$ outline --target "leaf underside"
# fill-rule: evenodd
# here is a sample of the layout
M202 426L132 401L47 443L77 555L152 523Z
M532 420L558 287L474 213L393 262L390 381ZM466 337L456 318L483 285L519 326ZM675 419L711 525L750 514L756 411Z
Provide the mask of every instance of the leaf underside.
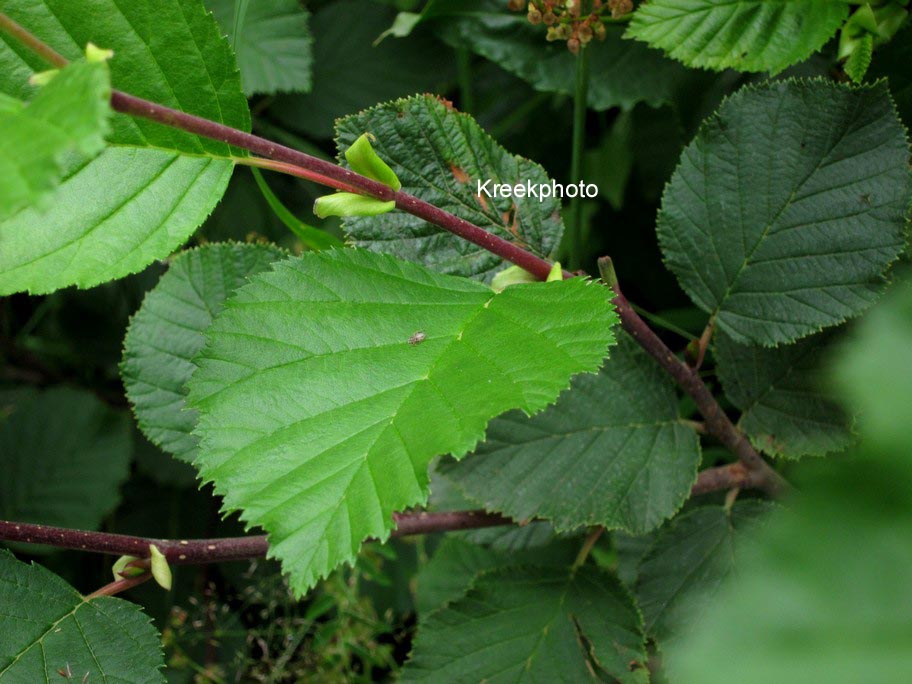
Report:
M28 208L0 223L0 295L21 291L45 293L70 285L88 287L135 272L156 259L165 257L188 238L215 206L225 189L233 167L228 146L145 120L115 115L107 149L88 163L72 164L49 199L47 210ZM131 94L248 131L250 117L230 47L200 0L164 0L124 3L113 0L95 0L90 11L78 3L61 3L54 0L22 0L5 9L11 17L69 59L79 59L87 42L115 50L109 63L113 85ZM12 39L0 38L0 92L22 98L28 93L27 73L47 67Z
M393 526L392 513L426 501L429 462L440 453L464 454L476 445L491 417L515 407L532 413L552 402L574 373L596 371L613 339L610 327L616 320L607 289L579 278L555 283L514 286L497 295L481 283L437 274L417 265L361 250L333 250L281 261L237 292L207 332L208 345L195 361L199 367L189 383L188 405L199 410L200 453L195 462L204 479L213 481L228 510L241 509L243 520L270 533L271 554L281 559L295 589L300 593L343 561L351 561L365 538L386 539ZM423 341L415 342L415 332L424 333Z
M110 86L107 68L102 64L83 63L72 64L64 68L27 103L21 104L18 99L12 98L0 112L0 128L4 131L0 143L0 221L28 206L43 206L47 194L58 184L67 164L90 159L101 151L105 145L104 136L108 129Z
M884 83L858 88L817 80L773 82L741 90L726 100L682 153L681 161L665 191L657 226L660 245L667 263L688 295L704 310L715 315L718 327L736 341L773 345L792 341L861 313L881 292L884 272L904 247L905 218L910 196L907 142Z
M264 245L221 243L185 251L172 261L167 272L146 298L131 322L124 340L124 354L121 371L127 397L133 406L139 426L148 439L183 461L192 462L196 452L196 438L191 434L196 422L196 413L185 408L186 384L196 367L191 361L205 346L205 332L229 296L252 276L287 255L281 249Z
M834 34L848 15L848 2L841 0L703 0L650 0L639 5L632 18L626 35L665 50L672 57L690 66L722 70L728 68L751 72L769 71L774 74L808 57L823 46Z

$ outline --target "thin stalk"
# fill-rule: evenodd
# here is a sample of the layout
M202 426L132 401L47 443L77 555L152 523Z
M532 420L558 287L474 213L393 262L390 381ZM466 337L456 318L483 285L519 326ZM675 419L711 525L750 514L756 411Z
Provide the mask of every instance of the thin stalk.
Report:
M472 53L466 46L460 46L455 49L456 55L458 84L459 88L460 106L461 111L471 113L475 111L473 91L473 86L471 66Z
M582 46L576 59L576 72L575 81L570 179L573 184L582 181L582 162L584 150L588 87L588 50ZM578 195L570 200L568 243L569 268L573 270L581 268L584 249L582 198Z
M575 571L582 567L598 540L605 531L604 526L597 526L590 531L585 540L572 566L572 570Z

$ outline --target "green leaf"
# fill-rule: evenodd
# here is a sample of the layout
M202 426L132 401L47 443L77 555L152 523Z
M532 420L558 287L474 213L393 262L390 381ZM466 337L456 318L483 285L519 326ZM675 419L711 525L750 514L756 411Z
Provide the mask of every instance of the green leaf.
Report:
M332 137L334 121L338 118L384 101L423 92L437 92L448 88L454 73L452 55L435 40L427 37L417 37L398 43L387 41L375 46L376 39L392 20L395 11L371 0L336 0L315 11L311 24L314 37L313 62L313 88L308 95L279 96L269 110L269 114L290 129L301 133L310 139Z
M675 388L655 362L630 339L622 338L599 375L578 376L554 406L531 419L516 411L493 420L485 441L472 456L458 463L441 463L441 471L471 498L481 502L486 509L499 511L519 521L539 517L550 520L559 531L597 524L643 534L675 513L690 495L700 457L697 434L681 420Z
M693 142L683 152L679 166L665 190L658 222L659 242L667 262L685 291L700 308L716 316L717 326L736 341L773 345L794 340L861 313L880 295L884 270L904 247L905 216L910 197L909 148L884 84L855 88L819 80L775 82L741 90L722 104L717 113L705 121Z
M98 154L105 146L104 137L108 129L110 87L108 69L104 64L90 64L84 62L72 64L61 70L49 84L38 91L33 99L24 105L15 99L6 99L0 112L0 127L4 131L0 145L0 222L27 206L38 205L59 182L67 163L84 162Z
M196 367L191 360L205 345L204 334L228 298L253 275L267 269L274 262L284 257L286 252L274 247L246 244L219 243L183 252L172 261L167 272L150 292L131 321L124 340L124 354L120 369L127 397L133 406L140 428L149 440L183 461L191 462L197 452L197 440L191 433L196 423L196 412L185 407L186 384Z
M845 63L844 68L846 73L854 83L861 83L870 65L873 53L874 43L874 36L870 34L866 34L857 40Z
M544 26L532 26L523 14L510 12L501 0L446 0L433 3L427 21L436 20L435 28L444 40L455 47L466 47L526 81L537 91L573 94L576 59L568 50L564 41L546 42ZM593 40L587 47L590 75L587 98L590 107L599 111L617 107L628 110L640 101L656 107L670 101L686 70L659 52L639 43L622 39L623 27L608 25L605 41Z
M743 501L735 504L729 512L721 506L700 507L676 518L662 530L639 564L636 595L644 617L646 632L660 642L681 634L687 629L689 620L695 619L699 612L712 604L723 580L740 566L740 544L774 508L773 504L760 501Z
M690 66L720 70L732 68L742 71L778 73L787 67L803 60L822 47L836 32L848 15L849 3L844 0L650 0L639 5L633 16L626 35L667 51L668 55Z
M9 552L0 550L0 659L0 679L6 684L31 684L38 682L63 681L57 671L71 672L74 682L108 682L112 684L156 684L166 682L160 670L164 666L159 636L139 607L121 599L109 597L85 598L60 578L39 565L19 562Z
M271 272L258 274L230 300L207 332L208 344L195 361L199 367L191 379L188 405L201 412L196 432L202 439L195 466L225 499L225 510L240 510L243 521L265 528L270 536L270 555L280 558L299 594L340 563L354 558L364 538L387 539L393 526L392 513L427 500L428 463L440 453L460 455L475 447L489 419L513 407L534 413L552 402L574 373L595 371L613 340L611 326L616 320L608 289L582 279L514 286L499 294L474 281L440 275L419 266L359 249L310 253L277 263ZM416 330L426 334L422 343L409 343Z
M604 681L607 675L624 684L638 684L649 682L641 617L628 593L613 576L589 567L582 568L574 574L566 569L520 568L513 567L481 574L463 598L432 614L421 623L411 656L402 673L402 682L447 681L455 684L484 681L493 684L508 682L585 682Z
M299 0L204 0L228 38L236 55L244 91L249 96L259 93L273 94L280 91L309 91L311 87L312 49L313 40L309 27L309 13L300 4Z
M821 368L827 335L823 333L795 343L773 349L739 344L722 335L716 336L714 354L717 364L717 373L727 397L742 413L738 425L747 433L755 447L768 454L792 458L808 455L820 455L845 449L852 441L849 418L827 391Z
M130 423L127 414L113 410L87 392L64 388L43 391L23 390L0 394L0 466L5 474L0 485L0 515L1 519L90 530L98 529L104 517L115 509L120 501L120 486L128 477L131 455Z
M0 223L0 295L20 291L43 293L71 285L87 287L132 273L165 256L186 240L212 210L225 189L233 167L230 147L146 120L119 115L112 117L108 148L88 163L69 164L59 187L49 196L47 210L29 208ZM61 3L48 0L21 0L4 9L10 16L69 59L80 59L87 41L116 52L109 64L113 86L147 99L245 130L249 129L249 115L230 48L200 0L169 0L124 3L113 0L97 0L89 13L81 3ZM28 94L27 72L47 67L13 40L4 36L0 38L0 92L24 99Z
M383 104L337 121L338 146L342 152L366 131L376 138L374 149L391 166L407 192L546 258L558 244L563 232L559 199L534 197L490 197L478 194L478 185L492 178L487 191L495 184L552 184L541 166L505 151L467 115L455 111L444 102L432 96L419 96ZM490 282L496 272L505 266L503 260L480 247L455 236L410 214L397 212L369 219L348 218L343 225L358 246L412 260L448 274L476 277Z
M530 563L541 565L568 567L574 560L579 549L578 541L565 541L545 548L519 549L507 550L493 547L484 547L453 535L449 533L435 550L431 560L419 570L417 581L416 602L419 614L423 617L443 605L462 598L480 572L509 566Z

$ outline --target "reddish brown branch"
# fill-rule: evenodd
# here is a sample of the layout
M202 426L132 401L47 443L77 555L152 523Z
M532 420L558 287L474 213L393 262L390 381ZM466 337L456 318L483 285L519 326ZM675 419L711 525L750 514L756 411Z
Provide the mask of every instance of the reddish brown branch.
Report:
M264 557L268 549L267 537L263 535L224 538L184 540L147 538L127 535L80 530L35 524L0 521L0 541L27 543L120 556L129 555L144 558L148 556L150 544L154 544L172 565L210 563ZM397 527L391 534L396 537L518 524L510 518L481 510L471 511L402 513L394 515ZM757 474L747 470L740 462L702 471L692 489L692 495L736 488L758 487Z

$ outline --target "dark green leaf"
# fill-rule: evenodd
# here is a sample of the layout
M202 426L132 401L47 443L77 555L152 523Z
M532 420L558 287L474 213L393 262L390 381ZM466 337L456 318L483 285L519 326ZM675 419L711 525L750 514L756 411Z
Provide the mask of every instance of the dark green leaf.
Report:
M639 564L636 591L638 602L643 614L647 633L662 642L671 637L680 635L701 610L712 603L724 578L734 571L740 545L744 536L749 535L762 519L775 508L772 504L759 501L737 502L730 512L719 506L697 508L676 518L658 534L652 546Z
M166 681L159 670L164 666L159 636L139 607L117 598L105 597L86 599L60 578L38 565L19 562L8 552L0 550L0 650L0 679L6 684L32 684L36 682L64 681L58 671L72 673L72 682L107 682L111 684L157 684Z
M673 514L686 499L695 480L700 457L697 434L681 420L674 387L655 362L632 341L623 337L599 375L578 376L554 406L531 419L517 411L492 421L484 444L463 462L442 464L441 471L487 509L500 511L519 521L540 517L550 520L559 531L597 524L643 534Z
M391 166L407 191L436 206L518 244L543 257L547 257L560 241L563 230L559 199L534 197L489 197L477 187L489 180L487 194L495 184L552 184L541 166L505 151L467 115L455 111L444 102L432 96L420 96L380 105L337 122L338 144L342 152L366 131L375 137L374 148L383 160ZM470 276L489 281L505 264L500 257L410 214L395 212L374 218L351 218L345 221L345 228L359 246L418 262L448 274Z
M740 345L721 334L716 337L714 354L717 362L717 373L727 396L742 413L739 425L748 435L755 446L768 454L793 458L808 455L820 455L845 449L851 442L849 418L826 390L822 377L821 358L826 348L827 334L820 334L790 345L771 348Z
M772 345L789 342L859 314L875 300L882 288L882 273L904 247L905 216L910 197L909 148L884 84L857 88L816 80L775 82L740 90L703 124L695 140L684 150L679 166L666 189L658 222L659 241L668 264L683 288L702 309L716 316L717 326L736 341Z
M446 0L433 3L429 19L438 19L436 30L450 45L465 46L525 80L539 91L573 94L576 57L568 51L565 41L546 42L544 26L532 26L523 14L510 12L501 0ZM622 39L623 27L608 26L605 41L593 40L587 48L590 74L587 95L588 104L593 109L604 110L619 106L627 111L640 101L657 107L669 101L686 70L657 51L637 42Z
M369 0L342 0L327 4L314 14L311 24L314 37L314 59L313 88L309 94L279 97L268 111L286 126L311 138L332 137L335 119L387 100L420 92L437 92L452 75L452 56L436 42L419 36L397 44L387 41L375 46L376 39L392 20L394 14L392 10Z
M272 94L281 91L309 91L311 86L312 38L309 27L309 14L297 0L205 0L232 46L236 55L244 91L248 96L258 93Z
M4 476L0 482L0 515L1 519L91 530L98 529L104 516L115 509L120 500L120 486L127 479L131 456L131 440L129 419L125 412L115 411L87 392L64 388L41 391L25 390L0 394L0 463Z
M480 574L464 597L433 613L421 623L410 658L402 674L402 682L436 682L500 684L510 682L570 683L603 681L607 675L624 684L648 683L641 617L628 593L613 576L585 566L573 574L566 569L520 568L513 567Z

